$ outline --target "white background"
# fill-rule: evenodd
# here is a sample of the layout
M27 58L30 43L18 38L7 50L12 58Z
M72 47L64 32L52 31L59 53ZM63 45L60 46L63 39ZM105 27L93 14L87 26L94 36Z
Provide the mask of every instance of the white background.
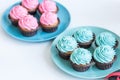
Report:
M0 22L0 80L84 80L86 79L82 79L71 76L65 73L58 68L53 62L51 58L50 49L50 45L51 47L52 40L50 41L39 43L29 43L17 40L11 37L5 32L4 31L1 26L2 26ZM88 25L99 26L105 28L114 32L119 35L120 35L120 29L119 31L120 23L120 0L55 0L65 6L69 11L71 15L71 22L68 28L67 29L79 26ZM3 12L6 9L11 5L20 0L0 0L0 17L2 16ZM98 80L103 80L101 79L95 79Z

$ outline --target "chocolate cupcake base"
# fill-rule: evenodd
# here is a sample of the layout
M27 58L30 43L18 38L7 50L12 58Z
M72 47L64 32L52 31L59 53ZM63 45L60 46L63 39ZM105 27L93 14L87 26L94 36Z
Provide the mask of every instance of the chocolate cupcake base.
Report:
M23 36L29 37L33 36L38 32L36 31L38 30L29 32L20 30Z
M78 65L74 63L72 61L71 64L74 70L78 71L79 72L83 72L87 71L90 67L91 64L81 65L82 64Z
M42 28L42 30L49 33L54 32L56 31L58 27L53 27L55 28Z
M70 56L72 52L73 51L70 51L66 53L64 53L58 50L57 46L56 48L58 51L59 56L63 59L65 60L69 60Z
M102 70L105 70L111 68L113 64L117 57L115 56L113 60L111 62L107 63L101 63L95 60L95 63L96 67Z

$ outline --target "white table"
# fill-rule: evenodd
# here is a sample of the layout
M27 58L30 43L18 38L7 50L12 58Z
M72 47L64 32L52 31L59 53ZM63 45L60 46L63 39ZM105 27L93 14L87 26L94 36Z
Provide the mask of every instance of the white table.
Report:
M84 80L86 79L82 79L71 76L65 73L58 68L53 62L51 58L50 49L50 48L52 41L50 41L39 43L29 43L21 41L18 40L11 37L2 29L1 24L0 25L0 80ZM68 28L66 29L68 29L79 26L88 25L100 26L112 31L119 35L120 35L120 29L119 31L120 23L120 0L55 0L65 6L69 11L71 15L71 22ZM3 11L11 5L20 0L0 0L0 16L2 15ZM101 79L95 79L98 80L103 80Z

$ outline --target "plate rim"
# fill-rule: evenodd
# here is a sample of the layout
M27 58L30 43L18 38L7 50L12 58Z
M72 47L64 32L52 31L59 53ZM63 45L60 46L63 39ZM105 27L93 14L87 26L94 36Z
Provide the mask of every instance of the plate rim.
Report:
M77 27L72 28L65 31L62 33L60 35L56 37L56 39L52 43L50 48L50 53L51 53L52 60L56 66L61 70L66 73L65 73L70 75L74 77L81 78L81 79L98 79L98 78L103 78L109 74L103 75L102 76L92 76L92 77L88 77L88 76L77 76L77 75L73 74L72 73L61 66L59 66L59 63L56 61L56 58L55 59L53 54L53 49L55 48L55 45L54 44L56 43L57 39L59 39L60 37L63 36L63 34L66 34L66 32L71 31L72 29L78 29L78 28L81 28L84 27L85 28L85 27L89 27L89 28L98 28L98 29L101 29L112 32L113 34L115 34L116 36L119 37L119 40L120 40L120 36L117 35L117 34L107 29L106 29L99 26L76 26ZM115 71L118 70L118 68L115 70L110 72L111 73ZM120 68L119 69L120 69Z
M60 31L60 33L52 35L52 37L43 39L38 39L32 40L28 39L26 40L22 38L16 36L7 31L7 29L5 29L3 24L5 21L3 19L5 14L8 14L6 13L8 9L9 11L10 9L11 8L15 5L19 4L21 1L17 1L19 2L16 2L11 5L4 10L1 16L1 20L0 21L2 29L6 32L4 33L6 33L13 38L21 41L30 42L34 42L32 43L37 42L43 42L48 41L55 38L60 34L66 30L70 24L71 20L71 15L69 11L65 6L60 3L56 1L55 1L57 5L58 5L64 8L67 13L69 19L67 25L66 23L66 28L62 31ZM38 1L41 2L41 0ZM49 34L49 33L48 32L48 34ZM22 34L21 33L21 35L22 35ZM28 38L29 38L29 37L28 36Z

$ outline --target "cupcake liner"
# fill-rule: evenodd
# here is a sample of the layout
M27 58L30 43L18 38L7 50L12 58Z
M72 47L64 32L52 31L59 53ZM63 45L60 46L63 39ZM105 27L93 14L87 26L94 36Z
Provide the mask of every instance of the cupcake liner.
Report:
M84 72L88 70L90 68L91 64L92 63L84 65L79 64L81 65L74 64L76 63L71 62L71 65L73 69L79 72Z
M115 56L113 60L111 62L107 63L101 63L95 60L95 64L98 69L105 70L111 68L113 64L117 57Z
M73 51L71 51L64 53L58 50L57 46L56 49L57 49L59 53L58 53L61 58L65 60L69 60L70 56L72 52Z
M10 20L13 26L14 25L16 28L18 25L18 21L13 21L10 16L9 14L8 17Z
M36 11L31 11L33 12L28 12L29 14L34 15L38 12Z
M54 32L57 30L58 26L55 27L47 29L49 28L42 28L43 30L44 31L49 33Z
M30 32L24 31L20 29L21 32L23 36L29 37L33 36L37 33L37 29L36 31L32 31Z

